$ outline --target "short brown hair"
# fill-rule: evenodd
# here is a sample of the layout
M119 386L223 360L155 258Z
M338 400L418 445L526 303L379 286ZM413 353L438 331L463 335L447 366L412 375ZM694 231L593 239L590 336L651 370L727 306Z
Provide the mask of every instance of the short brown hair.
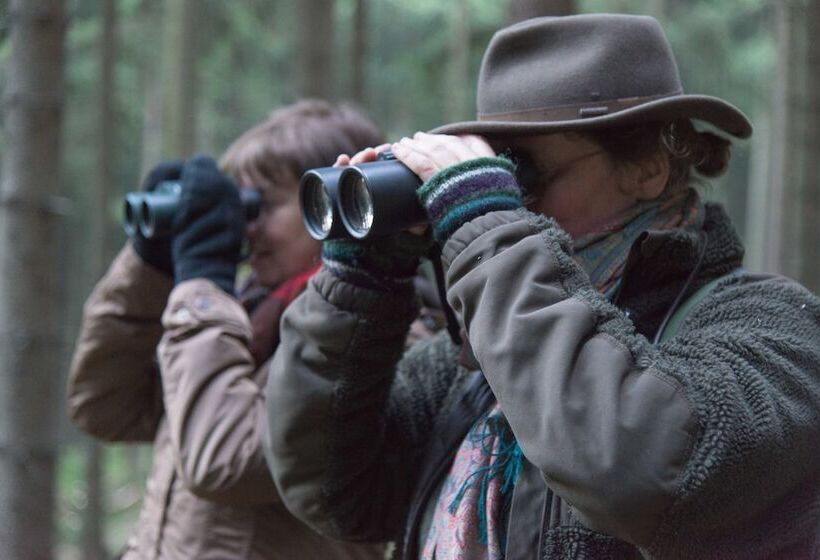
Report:
M306 99L274 110L264 121L251 128L234 141L221 158L220 165L225 172L235 178L246 176L258 187L286 184L294 179L298 180L307 169L332 165L340 153L353 154L367 147L382 144L382 137L375 125L363 112L349 105L333 105L327 101L316 99Z

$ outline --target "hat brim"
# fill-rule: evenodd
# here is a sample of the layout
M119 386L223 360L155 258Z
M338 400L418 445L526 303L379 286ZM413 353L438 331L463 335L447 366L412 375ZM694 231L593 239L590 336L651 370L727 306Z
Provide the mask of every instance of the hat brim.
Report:
M679 95L649 102L627 109L605 115L571 120L532 122L494 120L466 121L440 126L430 131L432 133L458 135L466 134L489 135L532 135L585 130L653 121L668 121L684 118L689 118L707 122L737 138L747 138L751 136L753 129L750 121L741 111L731 104L719 98L703 95Z

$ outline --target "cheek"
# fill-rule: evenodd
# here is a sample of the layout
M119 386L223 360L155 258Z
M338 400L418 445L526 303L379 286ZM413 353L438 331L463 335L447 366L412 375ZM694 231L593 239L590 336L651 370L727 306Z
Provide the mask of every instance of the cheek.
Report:
M580 184L571 181L559 180L552 183L544 189L541 197L534 205L533 209L552 217L556 218L560 223L563 218L574 215L583 210L586 205L590 203L588 190Z
M274 213L269 221L268 236L274 247L278 263L282 267L294 272L300 272L294 268L299 269L304 268L306 263L311 264L319 252L320 244L309 236L304 227L298 208L283 207L282 211Z

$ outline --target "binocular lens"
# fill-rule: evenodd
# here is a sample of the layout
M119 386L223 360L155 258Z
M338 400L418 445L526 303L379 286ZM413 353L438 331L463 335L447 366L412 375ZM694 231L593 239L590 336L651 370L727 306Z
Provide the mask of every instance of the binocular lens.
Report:
M156 221L152 212L151 207L147 202L143 201L140 206L141 218L139 225L140 231L145 238L152 238L156 232Z
M333 225L333 203L321 178L317 176L313 176L306 180L304 184L302 193L303 201L304 220L312 236L318 239L323 239L328 236Z
M343 182L340 186L342 215L345 225L351 235L358 238L363 238L369 233L374 221L374 213L373 200L365 178L359 174L347 174L343 176Z
M138 230L141 219L140 215L140 205L142 202L143 197L141 193L130 193L126 195L124 203L124 226L126 233L129 237L134 235Z

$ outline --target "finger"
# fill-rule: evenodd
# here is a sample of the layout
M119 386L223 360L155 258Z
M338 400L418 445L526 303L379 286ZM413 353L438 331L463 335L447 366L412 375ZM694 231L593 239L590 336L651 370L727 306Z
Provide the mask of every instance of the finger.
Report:
M340 154L336 159L332 167L343 167L349 165L351 159L349 155L345 154Z
M476 135L465 135L460 137L465 144L475 153L477 157L493 157L497 154L485 139Z
M427 181L431 177L440 169L432 159L427 154L415 149L410 139L404 138L399 142L392 145L392 150L397 159L403 163L415 174L423 181Z
M434 161L438 167L442 169L478 157L459 137L443 135L432 135L419 132L414 137L412 141L414 149L424 153Z
M422 132L419 132L414 135L414 139L422 140L429 143L430 146L434 146L438 149L446 150L457 157L461 161L472 159L479 155L474 153L470 145L464 141L462 137L449 135L430 134Z
M391 145L391 143L384 143L375 147L374 149L377 154L380 154L390 149Z
M350 160L350 165L356 165L356 164L368 162L376 160L378 155L375 149L370 147L359 152L353 156Z

